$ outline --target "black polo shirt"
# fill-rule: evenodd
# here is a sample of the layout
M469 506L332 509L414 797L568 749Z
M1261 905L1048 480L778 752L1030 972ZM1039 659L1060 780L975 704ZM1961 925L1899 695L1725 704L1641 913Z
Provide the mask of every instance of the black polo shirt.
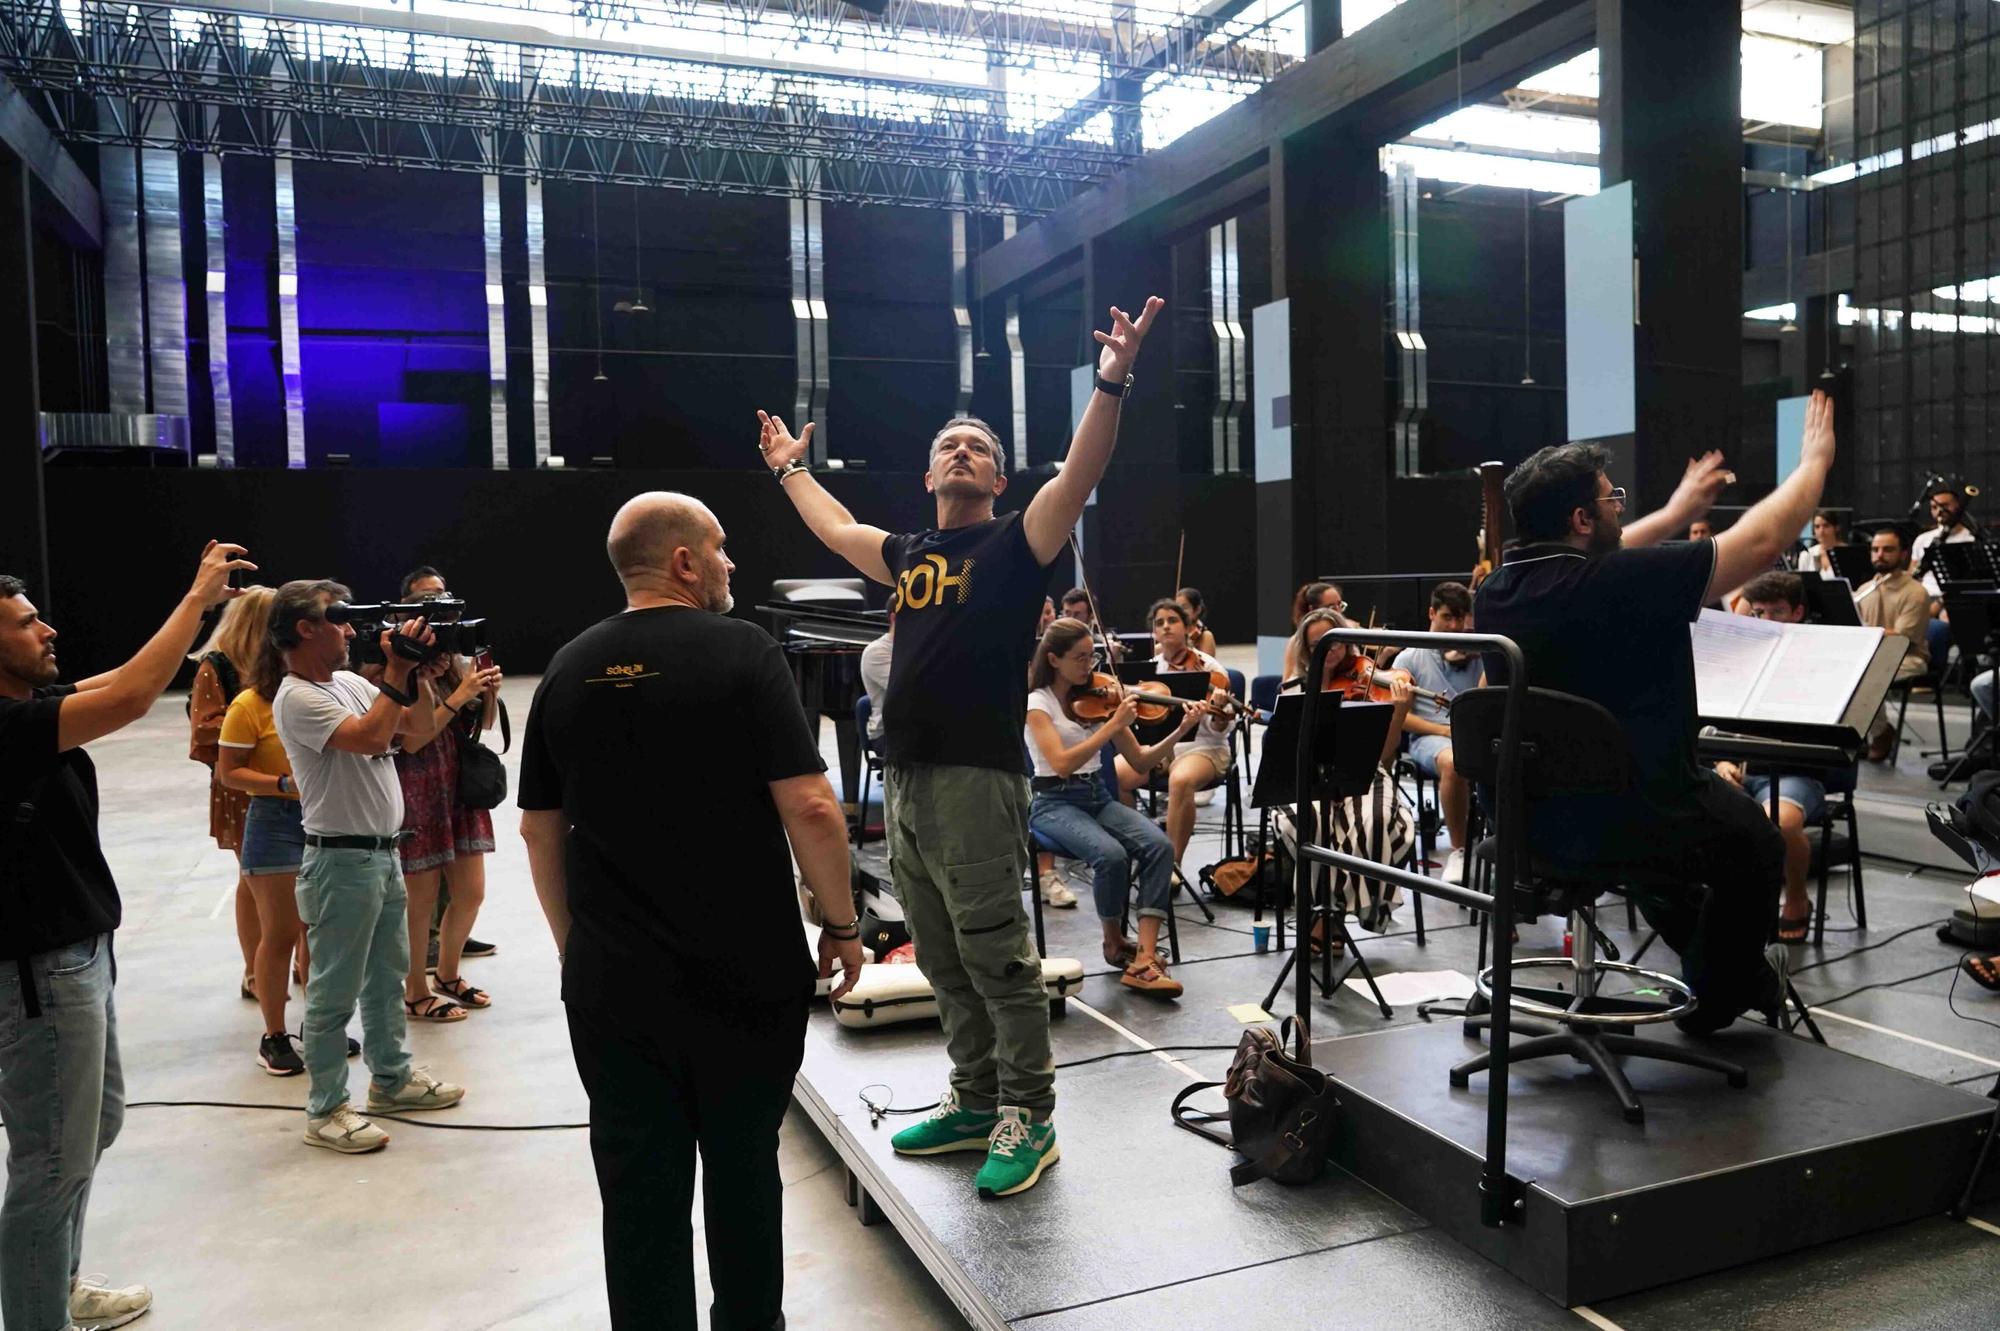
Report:
M93 763L82 747L59 752L58 726L62 699L75 691L70 685L34 689L29 700L0 698L0 818L11 824L22 804L33 800L35 813L25 825L0 831L0 961L34 956L114 931L121 920L121 900L98 837L98 790Z
M1474 613L1477 630L1511 638L1523 652L1529 685L1585 697L1605 707L1622 725L1632 758L1635 790L1627 798L1569 797L1538 802L1530 820L1534 839L1564 857L1606 858L1644 827L1689 810L1701 780L1695 756L1696 686L1689 623L1698 618L1716 558L1712 539L1614 551L1592 558L1562 543L1517 547L1477 591ZM1497 685L1509 680L1505 657L1486 654L1487 682Z

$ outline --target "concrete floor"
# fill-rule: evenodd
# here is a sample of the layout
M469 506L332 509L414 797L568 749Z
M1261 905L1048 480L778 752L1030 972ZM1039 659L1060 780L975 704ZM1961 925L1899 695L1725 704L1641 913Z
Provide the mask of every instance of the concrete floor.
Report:
M394 1142L381 1154L343 1158L300 1142L305 1078L272 1079L255 1066L258 1009L237 995L240 961L232 918L233 858L206 838L206 770L187 760L182 698L169 695L142 724L90 747L100 775L105 848L125 898L125 923L118 936L120 1032L130 1100L220 1100L292 1109L136 1108L99 1170L86 1235L84 1269L155 1289L156 1310L138 1325L151 1329L278 1328L288 1331L445 1326L483 1331L602 1327L606 1322L596 1185L584 1130L475 1133L389 1124ZM494 1007L455 1025L411 1025L417 1061L469 1088L463 1107L434 1117L442 1127L583 1123L588 1109L570 1057L552 945L534 897L512 813L503 807L478 936L501 945L497 957L467 964L466 975L494 995ZM844 1203L841 1175L825 1142L795 1111L783 1130L789 1317L793 1327L849 1331L962 1326L961 1320L889 1226L862 1229ZM533 681L509 681L508 695L523 718ZM694 1218L704 1307L707 1291L698 1199ZM365 1097L367 1071L352 1064L355 1098ZM638 1013L634 1021L671 1020L671 1013Z
M84 1267L156 1289L151 1327L347 1328L359 1318L382 1327L562 1328L604 1325L596 1188L583 1131L461 1132L391 1124L394 1144L382 1154L352 1159L309 1150L298 1139L304 1079L269 1079L254 1064L257 1010L236 995L239 962L231 918L232 859L205 838L205 770L187 761L181 698L170 695L143 724L91 747L101 775L106 849L127 901L119 942L121 1031L131 1100L221 1100L289 1109L136 1108L97 1176ZM479 935L502 945L498 957L467 964L468 976L495 995L495 1007L454 1026L415 1026L410 1036L419 1061L470 1088L464 1107L436 1119L442 1125L581 1124L587 1109L570 1060L554 961L509 812L502 810ZM1835 1045L1943 1082L1983 1085L2000 1063L2000 1032L1954 1017L1943 1000L1952 976L1918 974L1957 958L1919 929L1860 956L1850 951L1947 913L1967 874L1927 872L1876 862L1869 867L1870 931L1829 933L1825 950L1801 949L1794 964L1826 963L1800 979L1816 1003L1871 982L1885 985L1836 1002L1825 1032ZM783 1134L790 1322L803 1329L962 1327L962 1320L889 1225L864 1230L843 1202L840 1170L819 1135L795 1111ZM1896 1263L1841 1285L1842 1294L1914 1292L1926 1282L1919 1263ZM1900 768L1864 779L1877 798L1914 802L1924 791L1913 751ZM1751 1268L1716 1278L1716 1288L1759 1298L1792 1278ZM1848 1309L1812 1320L1827 1327L1926 1325L1925 1321ZM1220 804L1202 810L1189 870L1216 859ZM2000 1018L1990 997L1960 984L1955 1005L1965 1014ZM1967 1226L1926 1229L1929 1241L1991 1239ZM507 691L523 716L533 681L512 680ZM1619 1308L1614 1321L1650 1331L1648 1317ZM1834 922L1851 930L1835 886ZM1962 1261L1990 1271L1984 1247ZM365 1092L365 1068L353 1068L357 1098ZM1875 1251L1865 1242L1829 1252ZM1684 1309L1685 1286L1669 1302Z

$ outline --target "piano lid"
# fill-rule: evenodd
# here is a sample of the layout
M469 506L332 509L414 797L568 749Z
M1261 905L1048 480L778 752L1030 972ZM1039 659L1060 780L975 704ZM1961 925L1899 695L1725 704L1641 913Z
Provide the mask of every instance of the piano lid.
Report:
M771 616L773 635L790 649L809 650L819 647L862 646L888 632L887 610L871 611L822 604L793 602L759 605L756 609Z

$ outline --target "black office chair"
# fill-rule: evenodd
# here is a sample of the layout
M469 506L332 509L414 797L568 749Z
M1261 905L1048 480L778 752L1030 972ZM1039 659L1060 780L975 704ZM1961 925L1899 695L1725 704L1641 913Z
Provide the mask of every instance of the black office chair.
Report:
M1596 926L1596 903L1603 894L1633 887L1680 887L1682 882L1631 867L1561 863L1541 856L1530 845L1513 883L1517 919L1531 920L1546 913L1569 916L1572 956L1515 960L1512 972L1556 969L1567 973L1573 988L1512 985L1513 1031L1532 1037L1509 1040L1509 1065L1546 1057L1572 1057L1591 1066L1616 1095L1628 1123L1644 1122L1644 1111L1617 1059L1649 1058L1723 1073L1731 1087L1747 1086L1747 1072L1736 1063L1632 1035L1638 1027L1670 1021L1695 1010L1697 1000L1683 979L1618 961L1615 946ZM1605 708L1587 699L1530 687L1522 701L1520 770L1524 805L1552 796L1625 793L1631 783L1628 749L1619 723ZM1472 781L1490 787L1496 780L1505 689L1485 686L1455 698L1452 725L1455 765ZM1471 1075L1490 1066L1491 1053L1482 1053L1450 1069L1451 1085L1465 1088ZM1663 994L1665 1002L1600 991L1611 976ZM1491 968L1482 967L1476 980L1479 994L1491 1008ZM1473 850L1490 874L1496 843L1488 838ZM1487 1010L1466 1016L1469 1037L1491 1024Z

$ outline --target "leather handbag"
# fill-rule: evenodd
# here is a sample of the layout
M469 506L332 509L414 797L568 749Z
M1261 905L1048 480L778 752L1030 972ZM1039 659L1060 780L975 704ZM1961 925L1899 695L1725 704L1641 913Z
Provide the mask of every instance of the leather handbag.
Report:
M479 742L479 727L469 734L454 727L459 759L457 786L457 801L465 808L476 810L493 810L505 800L508 788L508 778L501 756ZM511 748L511 729L505 703L499 702L498 713L503 739L502 754Z
M1243 1159L1230 1169L1233 1187L1265 1178L1293 1186L1314 1182L1322 1174L1340 1106L1332 1080L1309 1064L1307 1027L1302 1019L1288 1017L1277 1032L1259 1025L1244 1032L1225 1081L1196 1083L1177 1094L1170 1109L1177 1126L1236 1151ZM1196 1093L1221 1087L1229 1108L1222 1116L1185 1107ZM1287 1052L1284 1040L1296 1021L1296 1056ZM1227 1137L1205 1125L1227 1121L1231 1130Z

